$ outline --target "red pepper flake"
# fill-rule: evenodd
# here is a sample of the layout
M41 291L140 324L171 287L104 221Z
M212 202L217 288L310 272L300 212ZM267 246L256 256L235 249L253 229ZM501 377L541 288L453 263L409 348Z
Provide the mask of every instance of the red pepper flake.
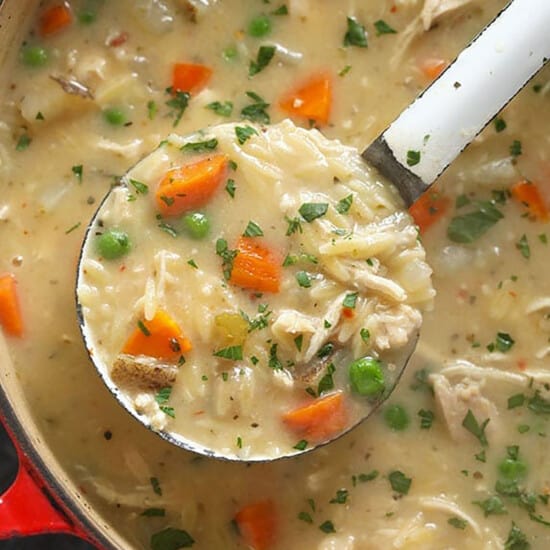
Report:
M122 264L119 269L120 272L124 272L126 268L125 264Z
M521 371L525 371L527 368L527 361L524 359L519 359L517 363L518 369Z
M397 7L396 5L392 5L391 9L390 7L390 12L392 13L396 13L397 11Z
M342 313L344 317L348 319L352 319L354 316L354 310L351 308L345 307L342 309Z
M122 45L127 42L129 36L127 32L122 32L107 41L107 45L111 47L118 47Z

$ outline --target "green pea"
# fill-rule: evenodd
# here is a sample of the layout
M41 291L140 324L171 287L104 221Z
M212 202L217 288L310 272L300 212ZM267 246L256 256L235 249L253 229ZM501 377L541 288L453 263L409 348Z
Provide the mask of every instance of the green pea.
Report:
M383 393L385 386L384 374L381 361L371 357L365 357L353 361L349 366L349 378L352 389L357 393L363 396L376 397Z
M498 468L501 475L507 480L513 481L517 481L522 479L526 476L527 472L527 465L522 461L518 459L506 458L499 464Z
M190 234L190 236L196 239L201 239L207 236L209 232L210 228L210 222L208 218L205 214L199 212L196 212L185 215L182 220L184 225L185 230Z
M260 15L250 20L248 27L248 33L249 35L257 38L264 37L270 33L272 26L271 21L269 17L265 15Z
M47 50L39 46L25 46L21 51L21 59L24 64L30 67L41 67L45 65L48 61L49 56Z
M384 413L384 419L389 428L396 431L400 431L404 430L408 427L410 420L409 416L406 410L400 405L395 404L389 406L385 408Z
M97 13L92 9L82 9L78 14L78 19L81 24L85 25L89 25L95 22L97 18Z
M108 108L103 111L103 116L106 121L110 124L114 126L120 126L126 123L126 116L124 112L119 108L114 107L112 108Z
M131 243L128 234L119 230L112 229L106 231L97 238L96 245L97 250L102 257L110 260L119 258L127 254L131 249Z

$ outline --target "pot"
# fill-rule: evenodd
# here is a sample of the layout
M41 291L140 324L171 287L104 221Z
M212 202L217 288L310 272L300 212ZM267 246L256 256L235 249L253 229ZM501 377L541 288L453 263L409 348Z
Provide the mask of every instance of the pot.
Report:
M67 476L42 439L30 412L10 359L4 337L0 330L0 419L16 448L19 462L19 469L14 483L0 498L0 540L20 536L50 533L64 533L78 536L100 548L117 549L128 547L128 543L119 536L101 519ZM0 72L14 53L13 43L18 43L28 28L28 15L34 13L38 2L34 0L0 1Z

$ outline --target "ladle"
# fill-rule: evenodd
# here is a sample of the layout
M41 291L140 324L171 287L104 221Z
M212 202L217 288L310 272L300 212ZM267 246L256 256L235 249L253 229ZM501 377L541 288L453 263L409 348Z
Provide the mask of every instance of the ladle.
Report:
M516 94L545 63L550 56L550 40L547 35L550 24L550 2L546 0L513 0L499 15L458 57L424 93L420 96L363 152L362 156L397 187L407 207L420 197L457 156ZM154 430L163 438L181 447L210 457L240 460L238 456L229 456L191 441L174 437L170 432ZM132 415L145 424L143 417L138 414L110 378L108 368L91 353L91 359L103 380L117 399ZM400 353L392 389L397 383L416 345L416 337ZM77 298L80 326L87 349L93 349L94 339L88 328ZM88 242L94 234L94 225L101 215L105 199L88 227L81 255L82 260ZM299 454L295 448L274 458ZM82 276L82 262L79 261L77 288ZM245 457L246 461L266 460L266 457ZM352 426L336 435L333 439L350 430ZM314 445L302 452L312 451ZM392 392L387 390L384 399Z

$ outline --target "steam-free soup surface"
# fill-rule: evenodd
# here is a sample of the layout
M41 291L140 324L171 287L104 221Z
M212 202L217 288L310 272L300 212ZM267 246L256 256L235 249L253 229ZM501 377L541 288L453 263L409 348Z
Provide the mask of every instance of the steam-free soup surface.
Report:
M199 458L165 443L127 415L107 391L88 360L78 332L73 295L75 265L85 227L109 185L174 130L182 135L211 124L251 117L255 123L277 122L288 116L301 126L316 125L329 137L360 148L372 140L502 6L503 1L467 2L450 12L448 2L262 2L226 1L191 4L186 2L70 2L70 16L52 15L53 2L43 2L5 80L0 147L1 272L15 276L23 323L22 335L2 318L17 373L42 434L84 496L137 548L166 548L166 536L176 533L182 546L197 548L285 548L354 549L385 548L544 549L550 544L548 497L548 337L548 166L549 75L543 71L491 124L439 183L439 189L413 208L438 292L433 312L427 313L418 350L398 390L376 416L334 444L303 457L272 464L230 464ZM191 63L205 67L181 85L193 89L174 94L174 65ZM308 88L316 74L325 76L320 87Z

